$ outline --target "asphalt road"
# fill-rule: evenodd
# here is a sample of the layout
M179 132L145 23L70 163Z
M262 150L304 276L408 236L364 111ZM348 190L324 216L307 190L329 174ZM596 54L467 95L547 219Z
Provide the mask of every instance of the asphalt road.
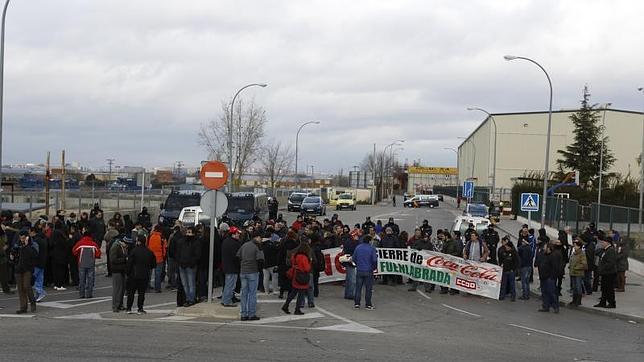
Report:
M279 311L280 301L274 296L261 296L258 311L263 320L253 323L203 318L188 318L174 315L174 292L147 295L145 317L111 313L110 289L111 281L99 271L95 298L91 300L76 300L76 291L50 292L35 315L19 318L12 315L18 304L15 296L0 295L0 320L1 360L147 360L151 359L251 361L266 360L353 360L393 360L544 361L641 361L644 354L643 332L640 324L591 313L563 308L560 314L538 313L539 301L534 298L529 301L503 302L473 296L428 294L423 292L408 292L406 286L376 286L374 293L375 310L354 309L352 302L342 299L342 286L324 284L314 310L306 308L304 317L286 316ZM402 229L410 231L427 217L435 229L449 227L457 211L445 205L437 209L409 209L385 207L359 207L357 211L339 211L340 219L346 223L362 222L367 214L374 220L394 217ZM286 214L289 221L295 214Z

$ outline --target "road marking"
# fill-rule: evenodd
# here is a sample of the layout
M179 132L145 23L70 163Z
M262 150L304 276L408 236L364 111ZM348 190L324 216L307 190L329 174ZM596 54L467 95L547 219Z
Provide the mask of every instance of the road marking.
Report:
M81 299L63 300L59 301L43 302L39 303L40 306L55 308L62 309L66 309L84 306L104 302L111 301L112 297L102 297L100 298L94 298L89 301L83 303L73 304L67 304L64 302L76 302L85 300Z
M78 290L72 290L70 291L61 292L55 291L48 291L48 292L47 296L51 297L65 295L74 294L78 294ZM0 301L11 300L17 300L20 298L16 296L17 297L5 298L1 298ZM93 289L95 290L100 290L105 289L112 288L112 286L107 286L103 287L97 287ZM68 290L72 288L71 286Z
M176 312L176 310L162 309L147 309L150 307L146 307L146 309L147 313L162 314L172 314Z
M149 309L150 309L158 307L166 306L171 305L176 305L176 302L166 302L168 303L153 304L155 305L144 306Z
M477 317L481 317L480 315L473 313L457 308L450 306L446 304L443 304L441 305L445 307L461 313Z
M31 315L23 314L0 314L0 318L32 318L36 316L32 314Z
M159 318L158 318L159 320L178 321L185 321L189 320L194 319L194 317L182 316L176 316L172 315L174 316L170 316Z
M433 299L432 298L421 291L420 290L416 290L420 295L429 300Z
M315 312L313 313L307 313L303 315L286 315L261 319L257 321L239 322L233 322L236 323L244 323L263 324L276 323L280 323L299 320L311 319L320 318L324 318L325 316L319 313Z
M548 335L566 339L578 342L584 343L588 342L585 340L577 339L575 338L562 335L545 331L532 328L524 326L513 324L507 324L510 326L527 330Z
M92 320L98 320L103 319L100 313L86 313L84 314L73 315L67 316L63 316L55 317L55 319L71 319Z
M323 313L335 318L343 321L347 323L347 324L334 325L325 327L314 328L315 330L340 331L348 332L369 333L378 334L383 332L379 330L353 321L349 319L330 312L318 306L317 305L316 309Z
M282 300L276 299L278 300L270 299L259 299L258 298L257 303L268 303L279 304L283 304L284 302L284 300Z

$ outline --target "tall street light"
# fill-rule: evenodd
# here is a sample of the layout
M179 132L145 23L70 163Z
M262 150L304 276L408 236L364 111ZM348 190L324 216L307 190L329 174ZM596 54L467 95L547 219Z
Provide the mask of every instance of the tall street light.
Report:
M551 79L545 69L537 62L529 58L518 56L507 55L503 58L508 61L517 60L524 60L532 63L539 67L544 73L548 81L550 91L548 121L545 154L544 180L542 198L541 228L545 227L546 208L548 183L549 165L549 159L551 135L551 124L553 91Z
M457 172L456 177L457 175L456 186L456 197L458 200L459 192L459 188L460 180L459 182L458 164L458 152L455 148L451 148L447 147L449 148L442 148L445 150L450 150L454 152L456 154L457 160L456 164L457 168Z
M264 83L251 83L239 89L235 94L232 100L230 110L230 121L228 133L228 142L229 164L229 168L228 191L232 193L233 157L233 127L234 123L233 120L234 104L237 97L241 92L247 88L251 87L256 86L264 88L268 85Z
M640 232L644 231L643 228L642 219L644 199L644 192L643 194L644 186L644 114L643 117L642 141L642 150L640 156L640 170L641 168L640 177L640 187L639 210L639 226ZM644 87L640 87L637 91L644 93Z
M5 28L5 24L6 14L10 0L6 0L3 9L1 22L0 39L0 210L2 206L2 146L3 112L3 96L4 88L3 90L4 72L4 48Z
M600 160L599 169L598 192L598 198L597 202L598 206L597 210L597 220L596 224L599 229L601 209L601 202L602 184L603 166L604 144L605 123L606 109L613 103L606 103L603 107L602 126L601 139Z
M492 121L494 125L495 130L494 131L494 140L493 163L493 170L492 189L491 198L492 200L495 193L496 187L496 171L497 149L497 129L498 131L497 125L495 119L492 114L481 108L477 107L471 107L466 109L469 111L480 111L486 114Z
M384 147L383 152L383 158L385 158L387 154L387 148L389 148L395 145L400 145L400 143L404 143L406 141L404 140L397 140L393 142ZM384 195L384 190L385 192L384 185L384 177L385 165L383 161L383 166L381 180L381 200Z
M474 177L474 172L476 156L476 147L474 143L471 138L463 137L457 137L458 139L462 139L466 141L464 142L470 142L473 148L473 158L472 162L471 177L470 177L473 181Z
M390 150L390 159L392 164L391 165L391 173L390 178L391 176L390 192L393 196L394 173L394 169L393 168L394 164L393 160L396 155L396 151L400 151L404 150L404 147L391 147Z
M295 171L296 187L300 188L299 187L298 164L298 152L299 134L303 127L310 124L320 124L320 122L318 121L309 121L300 125L296 134L295 155Z

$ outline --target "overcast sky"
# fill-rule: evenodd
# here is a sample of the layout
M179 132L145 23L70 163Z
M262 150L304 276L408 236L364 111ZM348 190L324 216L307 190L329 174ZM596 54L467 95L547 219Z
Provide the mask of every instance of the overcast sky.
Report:
M219 115L222 101L229 101L238 88L252 82L267 82L268 88L249 88L242 96L263 106L267 113L267 139L294 143L296 127L305 120L320 120L320 126L308 126L300 135L300 170L310 163L317 171L347 171L376 146L380 149L397 138L406 140L400 161L420 159L424 165L438 166L455 165L455 155L442 147L454 147L482 121L483 115L465 109L475 105L493 112L534 111L547 110L547 82L538 68L526 62L505 62L504 53L535 58L549 71L554 87L554 109L577 107L585 83L589 84L593 103L612 102L614 108L641 111L644 99L635 89L644 85L644 1L355 1L75 0L12 0L7 15L5 55L4 163L44 162L46 151L52 151L54 162L58 163L60 149L67 149L67 159L91 166L105 166L105 158L115 158L117 165L170 166L179 159L187 165L197 165L207 154L196 142L200 124Z

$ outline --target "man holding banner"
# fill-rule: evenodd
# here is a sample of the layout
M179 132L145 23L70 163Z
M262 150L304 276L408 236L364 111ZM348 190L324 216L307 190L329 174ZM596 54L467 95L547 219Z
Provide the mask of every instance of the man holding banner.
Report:
M371 237L367 235L361 239L361 244L356 247L352 256L353 261L356 265L356 286L354 303L355 302L354 308L360 308L362 289L363 285L365 288L365 307L368 311L374 309L371 298L372 296L373 278L374 280L373 272L378 266L378 257L376 249L371 244Z

